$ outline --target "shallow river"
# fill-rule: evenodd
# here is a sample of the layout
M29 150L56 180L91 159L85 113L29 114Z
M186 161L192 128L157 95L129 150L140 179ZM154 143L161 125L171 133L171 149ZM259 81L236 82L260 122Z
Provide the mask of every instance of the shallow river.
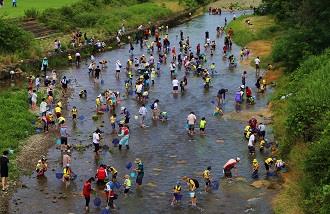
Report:
M208 64L216 63L218 72L213 79L213 86L208 92L204 92L202 79L189 75L187 91L182 95L173 96L171 92L172 86L167 64L162 66L162 74L156 81L155 86L151 88L149 103L155 99L160 99L160 109L169 113L169 121L165 123L157 122L152 122L150 107L147 122L148 128L144 129L139 128L138 120L134 120L133 115L137 114L139 107L133 97L124 98L120 106L126 106L132 115L130 126L131 130L130 147L129 151L124 150L120 152L111 143L113 138L107 114L97 121L93 121L91 117L95 111L95 97L106 88L117 89L124 93L123 89L125 77L124 71L119 81L114 78L114 63L118 58L124 64L128 57L128 46L98 55L96 60L106 59L111 61L107 68L102 74L105 84L93 85L93 79L88 77L87 65L82 64L80 68L73 67L60 71L71 79L77 79L71 85L74 89L73 95L68 99L67 109L77 106L80 115L84 115L86 120L77 122L75 127L68 118L71 135L68 143L75 144L81 142L86 145L91 144L90 136L96 127L105 126L101 128L105 133L105 138L103 142L110 147L111 152L103 150L99 161L95 160L92 146L83 152L73 151L72 155L73 159L72 168L79 177L66 189L61 181L55 178L55 171L61 170L60 151L54 147L49 149L48 158L50 168L45 179L36 179L35 175L23 177L22 182L27 185L27 189L19 189L11 201L10 208L10 213L45 213L49 214L66 213L84 213L84 198L80 196L83 181L94 175L96 171L98 163L112 164L119 170L119 180L122 181L122 175L130 173L125 167L127 163L138 157L143 160L145 169L144 184L142 191L136 191L133 184L133 193L125 199L121 191L115 203L120 208L113 213L201 213L273 213L269 202L272 193L257 190L249 186L251 172L246 143L242 137L242 132L246 122L227 120L212 116L214 108L212 103L218 90L222 88L229 88L224 111L229 112L235 111L234 96L235 91L240 85L243 68L248 70L247 85L252 87L255 95L255 76L252 67L238 67L233 70L228 70L228 63L222 60L222 53L223 38L216 39L216 25L224 26L224 17L231 21L233 14L223 12L223 16L214 16L206 14L174 28L169 31L171 46L175 44L179 51L177 36L181 29L185 35L189 35L191 45L195 51L196 43L203 43L205 30L209 30L211 39L215 39L217 43L217 51L213 57L208 56ZM208 194L203 193L204 183L199 174L208 166L212 166L214 177L218 178L222 177L222 167L228 159L238 157L242 158L238 168L239 175L246 178L248 182L237 182L229 183L221 179L221 190ZM183 200L179 207L173 208L169 206L172 186L184 175L191 176L198 179L201 186L198 192L198 209L189 207L189 197L185 184ZM204 116L208 121L205 137L196 136L192 138L187 136L184 126L186 118L190 111L194 111L199 119ZM243 105L243 111L257 110L267 104L267 95L257 96L256 104L252 106ZM86 100L79 99L78 94L83 88L89 92ZM90 213L100 213L101 209L93 207L93 196ZM146 51L136 46L135 54L139 56ZM233 53L238 57L240 48L234 44ZM64 196L65 199L57 199L55 204L54 197ZM184 72L178 71L178 77L182 77ZM217 143L217 139L223 139L225 143ZM263 157L258 153L258 158L260 162ZM262 164L260 173L265 174ZM104 198L101 206L104 207Z

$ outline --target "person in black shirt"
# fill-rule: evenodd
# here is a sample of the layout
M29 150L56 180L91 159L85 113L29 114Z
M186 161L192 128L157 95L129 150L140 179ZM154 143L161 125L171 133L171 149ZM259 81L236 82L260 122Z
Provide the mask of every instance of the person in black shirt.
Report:
M2 185L2 191L6 191L8 188L8 162L9 164L8 153L9 155L8 151L4 151L2 156L0 160L1 170L0 175L1 173Z
M228 89L225 89L223 88L219 90L217 96L217 106L221 106L219 105L225 101L225 96L227 91L228 93Z
M101 70L98 65L94 72L95 78L95 82L98 78L99 80Z

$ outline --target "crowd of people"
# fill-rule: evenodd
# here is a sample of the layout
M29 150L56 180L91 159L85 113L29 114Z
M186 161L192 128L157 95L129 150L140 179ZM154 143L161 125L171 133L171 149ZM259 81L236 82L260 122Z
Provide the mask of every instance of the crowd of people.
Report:
M129 55L125 69L119 59L112 61L115 65L115 79L119 80L124 78L124 84L122 88L103 90L95 99L95 115L108 115L114 138L112 142L120 151L124 148L129 150L131 115L130 111L135 111L123 106L120 92L124 89L126 97L134 97L139 106L138 113L133 119L139 119L140 128L146 128L147 116L151 110L151 119L166 122L168 118L168 112L164 111L161 100L157 99L150 101L151 88L158 84L157 80L161 73L161 65L167 65L172 84L173 97L178 95L179 91L184 94L188 87L188 77L192 75L197 76L203 84L206 93L212 85L212 80L217 72L220 72L215 63L208 64L208 59L213 62L214 52L222 51L223 59L228 62L228 68L233 68L237 61L231 50L234 33L232 29L225 31L225 26L219 26L215 29L217 37L223 38L224 42L223 48L217 48L216 40L210 40L210 33L206 31L204 41L193 48L190 44L189 36L180 31L178 44L172 44L168 34L168 26L153 26L149 27L139 26L136 36L136 42L146 52L139 56L134 54L134 40L129 37ZM71 167L72 160L71 154L72 147L69 142L70 134L67 125L68 119L74 122L83 118L76 106L69 110L71 118L66 118L64 112L65 98L69 97L70 80L64 75L59 82L55 70L48 76L48 60L44 57L41 67L45 73L43 83L40 76L29 76L28 81L29 103L32 110L37 110L38 93L42 84L46 89L46 96L42 97L39 105L40 119L43 125L43 131L47 133L50 127L61 136L57 141L60 147L63 171L56 173L56 177L60 178L67 188L77 176ZM93 181L97 181L95 185L105 191L107 208L115 209L115 201L118 197L120 186L124 186L123 193L125 197L130 194L133 186L132 179L135 178L135 187L139 189L143 182L144 174L144 164L140 158L134 160L135 166L130 162L126 167L131 173L120 173L114 165L100 164L95 174L85 181L83 187L83 193L86 203L85 209L89 211L89 206L91 195L97 189L93 188ZM255 155L255 146L258 141L260 153L267 148L266 135L266 126L252 117L244 131L244 136L248 141L248 149L251 156ZM177 182L173 188L173 197L171 201L172 206L178 204L182 197L182 182L186 183L191 199L191 205L196 207L197 201L196 191L200 185L197 179L183 175L182 180ZM248 76L245 70L242 75L242 85L237 87L234 98L238 112L245 99L248 104L255 104L251 87L246 85ZM207 135L207 120L205 116L201 115L198 123L197 117L194 112L190 112L187 117L186 124L187 134L192 138L195 134L196 124L200 135ZM105 60L96 63L93 53L90 58L87 74L93 77L95 83L102 83L102 70L106 68L109 61ZM210 192L219 188L218 179L213 175L211 166L207 166L201 174L205 184L204 192ZM231 178L234 169L234 176L238 175L238 165L241 159L235 156L223 165L224 177ZM221 88L216 95L214 114L215 116L224 114L223 105L226 99L226 93L231 89ZM92 141L96 158L100 155L100 144L103 138L103 132L98 128L93 132ZM285 167L285 163L270 156L264 162L267 173L275 166L277 172ZM36 166L37 178L43 177L47 171L47 157L41 157ZM258 74L256 83L257 93L263 93L266 89L266 82L264 78ZM251 163L251 170L252 178L258 178L259 162L254 158ZM242 60L249 59L250 52L248 48L243 48L238 57ZM79 31L72 35L74 44L80 44L82 35ZM62 92L59 98L54 98L54 89L60 85ZM86 89L82 89L79 93L79 99L86 99L88 93ZM221 15L221 9L211 9L209 13ZM255 60L256 70L260 70L260 60L258 56ZM74 58L78 66L81 59L78 51ZM179 77L178 69L183 71L184 75ZM3 180L3 191L6 187L6 180ZM121 38L122 28L118 33L117 37ZM68 61L72 62L72 56L68 54ZM56 41L56 47L59 48L60 41ZM2 164L6 162L4 153ZM166 75L164 70L161 75Z

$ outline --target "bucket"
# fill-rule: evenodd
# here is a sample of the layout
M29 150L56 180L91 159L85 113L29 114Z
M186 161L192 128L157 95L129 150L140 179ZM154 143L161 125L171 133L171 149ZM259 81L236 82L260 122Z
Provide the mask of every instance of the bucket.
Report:
M131 178L135 178L136 177L136 173L135 172L131 172L130 175Z
M212 181L211 184L212 190L218 190L219 188L219 182L217 181Z
M132 162L130 162L126 165L126 169L129 169L127 170L131 169L132 165Z
M181 194L176 194L175 196L175 200L178 201L182 200L183 195Z
M98 197L97 196L94 200L94 204L96 207L100 207L101 203L101 199Z
M61 172L56 172L56 174L55 174L57 179L62 179L63 175L63 173Z
M195 192L189 192L189 196L192 198L195 197Z
M112 140L112 144L117 145L119 144L119 139L116 138Z
M101 214L110 214L110 210L106 208L104 208L103 210L102 208Z
M56 145L60 145L61 143L61 139L56 139L55 143Z

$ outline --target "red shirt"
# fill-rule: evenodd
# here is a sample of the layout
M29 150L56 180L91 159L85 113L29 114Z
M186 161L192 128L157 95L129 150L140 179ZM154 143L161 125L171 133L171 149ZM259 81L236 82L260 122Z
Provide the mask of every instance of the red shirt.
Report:
M104 180L106 177L106 173L104 168L102 167L100 167L97 171L97 178L100 180Z
M91 183L88 181L87 180L84 184L83 189L83 195L86 197L90 197L92 188L91 187Z
M252 92L250 88L247 88L246 91L246 95L249 96L247 97L252 96Z

